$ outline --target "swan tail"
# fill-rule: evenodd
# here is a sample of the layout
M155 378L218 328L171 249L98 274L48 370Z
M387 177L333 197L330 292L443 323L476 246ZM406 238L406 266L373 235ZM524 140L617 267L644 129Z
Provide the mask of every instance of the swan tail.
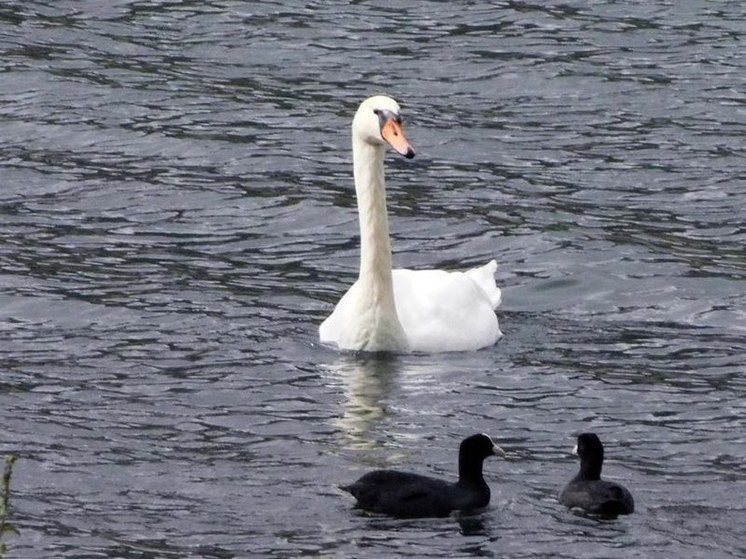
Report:
M495 259L480 267L473 268L465 272L486 294L491 302L494 308L498 307L502 298L501 289L497 286L494 275L498 267Z

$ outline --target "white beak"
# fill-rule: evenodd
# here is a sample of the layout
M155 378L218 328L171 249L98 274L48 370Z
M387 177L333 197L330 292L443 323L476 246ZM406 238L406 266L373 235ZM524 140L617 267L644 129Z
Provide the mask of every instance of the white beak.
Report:
M576 444L573 448L572 452L574 455L578 455L578 445Z
M497 445L493 444L492 450L494 455L502 457L505 457L506 455L505 451Z

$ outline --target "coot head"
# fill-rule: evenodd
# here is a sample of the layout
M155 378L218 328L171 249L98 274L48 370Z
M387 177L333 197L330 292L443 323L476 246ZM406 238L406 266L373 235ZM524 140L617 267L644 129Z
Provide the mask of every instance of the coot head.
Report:
M462 441L459 452L460 456L464 456L474 460L482 460L493 455L505 457L505 452L497 445L492 440L487 434L477 434L468 437Z
M584 479L599 479L600 477L604 454L603 446L598 436L593 433L582 433L577 438L577 443L574 449L574 453L580 457L581 465L581 474Z

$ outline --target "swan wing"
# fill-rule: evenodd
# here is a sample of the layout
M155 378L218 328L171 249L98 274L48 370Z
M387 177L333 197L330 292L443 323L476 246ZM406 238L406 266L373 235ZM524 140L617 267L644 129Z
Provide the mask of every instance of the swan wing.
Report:
M485 266L464 272L449 272L441 270L424 270L416 271L404 269L393 270L394 291L397 314L406 334L412 351L424 352L469 351L492 345L502 336L494 308L500 301L500 291L495 284L494 275L495 263L491 262Z
M494 310L500 305L502 298L502 294L500 289L497 285L494 276L498 266L494 259L482 266L473 268L465 272L487 295L492 304Z

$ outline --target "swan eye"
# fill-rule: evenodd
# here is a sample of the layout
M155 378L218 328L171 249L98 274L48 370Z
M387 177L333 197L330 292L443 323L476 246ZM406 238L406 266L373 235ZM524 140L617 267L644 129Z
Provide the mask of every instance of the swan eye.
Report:
M383 127L384 124L390 120L399 125L400 127L402 124L402 119L400 114L391 111L386 109L373 109L373 113L378 116L380 125Z

